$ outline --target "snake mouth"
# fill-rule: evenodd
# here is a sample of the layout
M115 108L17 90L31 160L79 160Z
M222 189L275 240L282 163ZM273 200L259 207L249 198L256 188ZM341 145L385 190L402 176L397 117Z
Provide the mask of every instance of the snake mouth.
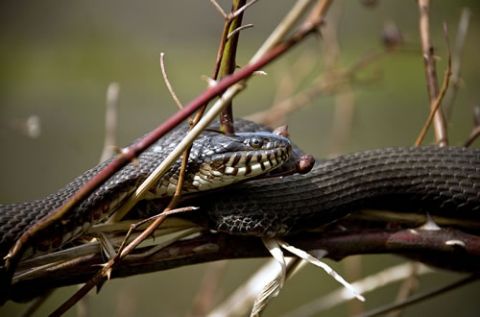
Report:
M203 163L194 177L192 184L199 190L204 190L216 188L248 179L267 173L280 166L289 159L291 152L291 146L283 146L267 150L249 151L243 151L232 153L228 155L224 154L212 157L212 161Z
M256 151L245 153L236 153L223 165L223 174L226 175L236 176L253 177L270 171L278 167L288 160L290 153L290 147L283 148L279 148L268 151Z

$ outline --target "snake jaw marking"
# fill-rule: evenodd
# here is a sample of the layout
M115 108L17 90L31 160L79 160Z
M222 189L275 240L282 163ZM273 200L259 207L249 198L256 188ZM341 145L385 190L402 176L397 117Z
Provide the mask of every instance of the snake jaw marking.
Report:
M273 170L281 165L289 159L291 152L291 143L287 138L271 133L240 133L236 135L234 140L229 140L229 142L220 142L221 145L214 154L203 157L204 163L201 164L198 170L193 176L192 185L199 191L217 188L258 176Z

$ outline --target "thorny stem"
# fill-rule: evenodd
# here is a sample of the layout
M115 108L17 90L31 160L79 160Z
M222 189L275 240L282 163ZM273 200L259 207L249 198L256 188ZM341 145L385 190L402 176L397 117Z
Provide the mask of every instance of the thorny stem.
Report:
M374 230L354 232L331 232L327 230L323 233L305 234L289 238L289 243L305 250L324 249L328 251L327 257L334 260L339 260L353 254L376 254L387 253L391 254L424 255L430 254L432 260L441 259L443 265L469 265L469 268L460 268L465 271L477 269L480 261L480 237L451 229L442 229L435 231L406 229L394 232L386 232L383 228ZM161 250L147 258L127 259L116 268L112 277L124 277L144 273L169 269L192 264L208 262L223 259L261 257L268 256L267 251L256 237L231 236L227 235L207 233L201 236L176 242ZM14 286L12 296L24 295L50 288L80 283L87 280L97 271L96 267L103 262L100 251L96 250L88 257L83 256L81 261L74 262L70 265L62 265L39 272L35 276L24 280L18 279ZM464 244L450 245L447 241L462 241ZM136 249L140 253L144 253L148 248Z

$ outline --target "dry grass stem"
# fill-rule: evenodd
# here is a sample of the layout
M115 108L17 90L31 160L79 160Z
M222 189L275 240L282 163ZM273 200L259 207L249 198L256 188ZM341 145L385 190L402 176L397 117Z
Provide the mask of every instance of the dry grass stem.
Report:
M227 15L225 11L223 9L218 3L216 0L210 0L210 2L218 12L222 15L224 19L227 19Z
M441 89L439 93L435 98L430 109L430 113L415 142L415 146L419 146L421 145L432 122L436 122L433 120L438 117L438 113L441 112L441 107L442 101L448 89L451 76L452 73L451 68L451 58L450 47L448 39L447 31L445 25L445 36L448 50L447 63L447 68L445 71ZM445 145L447 139L443 139L444 141L439 143L440 146ZM439 115L442 117L444 115ZM439 130L437 128L435 131ZM445 131L441 132L444 133Z
M163 78L166 86L171 96L178 108L178 109L182 109L184 107L183 106L181 102L177 96L168 78L164 62L164 55L165 55L162 51L160 54L160 65Z
M243 14L243 12L258 1L259 0L251 0L244 5L239 8L232 13L230 17L232 19L236 18L242 14Z
M252 24L247 24L239 27L234 30L227 35L227 40L228 40L238 33L246 29L252 28L255 26Z
M434 112L434 128L436 143L441 146L446 146L448 143L448 136L446 130L446 125L442 109L434 110L436 102L439 92L437 75L435 63L435 57L434 48L431 42L430 35L430 21L429 12L430 0L418 0L418 5L420 13L419 22L419 29L426 76L427 88L429 95L431 113Z

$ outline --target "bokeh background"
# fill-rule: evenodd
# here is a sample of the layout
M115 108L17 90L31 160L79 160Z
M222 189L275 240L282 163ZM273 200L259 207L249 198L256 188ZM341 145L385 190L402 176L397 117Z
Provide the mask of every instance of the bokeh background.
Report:
M118 145L124 145L158 125L177 109L164 87L159 65L159 52L165 52L168 75L181 100L187 102L204 89L206 85L201 76L211 74L223 20L208 1L169 0L165 1L88 0L82 1L45 0L41 1L1 1L0 6L0 202L5 203L39 198L54 191L98 161L103 144L105 92L109 82L116 81L120 84ZM383 50L380 38L385 22L394 21L403 33L405 43L402 49L383 58L358 75L376 80L371 84L351 84L355 109L347 141L339 147L332 143L335 104L339 100L334 96L318 96L305 108L287 117L292 138L304 149L315 156L327 155L333 150L344 152L376 147L412 144L427 115L427 95L418 32L418 12L416 1L384 1L371 8L364 7L361 1L336 1L330 12L337 18L340 49L339 67L347 67L367 54ZM112 281L104 286L99 294L89 297L88 304L92 316L106 315L125 316L186 316L206 268L204 264L162 272ZM439 80L446 65L446 49L441 23L448 22L452 44L462 8L470 7L472 17L463 55L462 79L449 127L451 144L461 144L469 134L473 123L472 108L480 102L478 54L480 47L480 6L478 1L432 1L431 32L438 56ZM283 58L265 69L270 75L251 80L248 90L235 100L235 114L242 116L270 107L278 94L278 83L288 75L295 79L301 89L322 72L322 41L308 40ZM285 289L266 311L266 316L277 316L337 288L336 284L317 269L308 267L288 283ZM241 65L248 60L294 1L261 1L247 11L243 23L254 23L256 27L242 32L237 62ZM478 283L407 309L407 316L477 316L480 312ZM249 276L264 260L234 260L228 263L218 296L225 296ZM363 276L401 261L388 256L364 257ZM442 285L459 277L459 273L439 272L420 279L420 290ZM371 308L394 299L398 284L367 294L367 307ZM72 287L58 290L38 314L45 315L76 289ZM296 65L308 57L312 62L312 72L298 79ZM26 306L9 303L0 309L1 316L18 315ZM327 312L327 316L346 316L347 308L343 306ZM229 1L219 1L227 9ZM343 271L341 263L335 267Z

